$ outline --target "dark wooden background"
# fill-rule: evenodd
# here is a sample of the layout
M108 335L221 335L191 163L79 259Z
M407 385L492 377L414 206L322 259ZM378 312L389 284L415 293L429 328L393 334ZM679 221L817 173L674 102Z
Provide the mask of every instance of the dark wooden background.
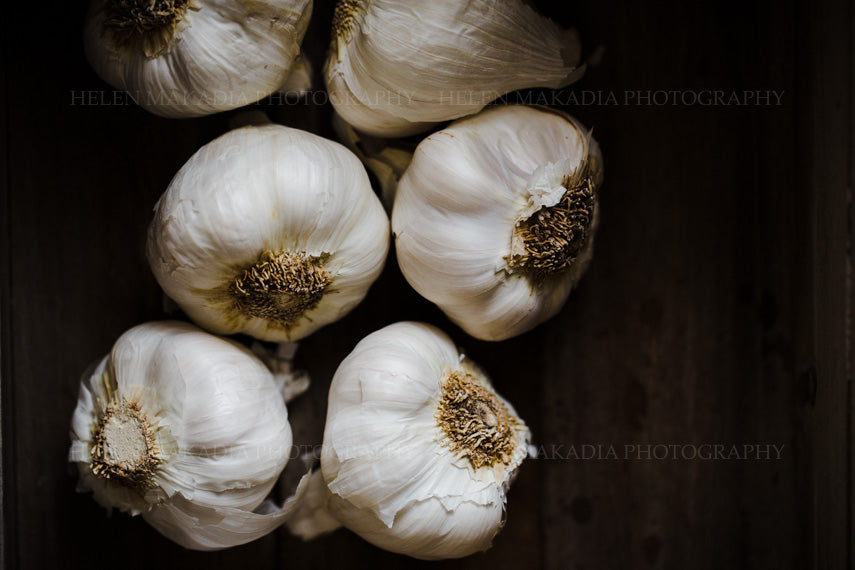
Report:
M312 391L290 408L298 445L320 443L326 388L336 365L362 336L400 319L424 319L444 327L487 371L533 429L536 442L563 455L586 444L773 444L785 447L779 460L589 460L555 457L526 462L509 496L507 524L488 553L435 565L448 568L852 568L852 266L850 210L853 156L853 8L846 1L664 2L576 1L561 5L538 1L543 12L581 30L587 49L603 46L602 62L572 88L579 98L616 95L618 105L593 100L567 109L594 129L607 161L601 224L592 268L559 316L527 335L498 344L473 341L407 287L392 258L365 302L348 317L304 341L298 360L315 378ZM253 544L216 554L184 551L137 519L106 513L88 496L75 494L75 479L66 462L69 423L82 371L132 325L164 317L161 295L143 257L144 233L156 200L178 168L200 146L227 130L231 113L184 121L159 119L130 104L81 105L81 92L97 91L102 102L114 93L92 73L81 52L84 3L55 1L5 6L0 126L3 135L0 292L2 383L2 558L6 568L233 568L251 563L255 568L421 567L427 564L383 552L344 530L306 545L281 530ZM717 106L625 103L628 92L645 91L772 90L782 95L780 105ZM274 120L330 136L329 106L318 100L266 108ZM318 0L305 49L319 70L328 38L331 2ZM294 461L287 482L300 469Z

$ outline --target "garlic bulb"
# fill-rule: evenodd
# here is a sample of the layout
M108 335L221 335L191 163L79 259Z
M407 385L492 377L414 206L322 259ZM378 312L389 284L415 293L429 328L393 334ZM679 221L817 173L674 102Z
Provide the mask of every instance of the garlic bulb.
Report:
M574 30L562 30L553 22L540 15L522 0L495 0L414 2L407 0L340 0L335 10L331 45L324 72L331 102L344 120L358 129L375 136L398 137L425 131L436 123L476 113L493 100L510 91L531 87L564 87L581 75L579 40Z
M312 9L312 0L266 0L249 2L245 0L93 0L85 27L85 46L87 57L97 73L113 87L124 90L145 109L165 117L193 117L236 108L253 103L279 89L307 90L309 76L305 62L300 57L300 44L307 28Z
M480 369L460 355L451 340L435 327L420 323L401 322L386 327L364 338L338 367L331 385L321 461L322 474L328 488L325 509L345 526L380 548L422 559L458 558L489 548L493 538L502 526L506 492L528 449L529 431L512 406L498 395ZM299 521L288 521L293 530Z
M214 332L228 334L243 332L260 339L280 342L296 340L343 316L361 301L383 267L389 243L389 223L381 203L372 190L365 169L356 157L341 145L306 132L277 125L235 129L201 148L178 172L157 205L148 236L147 253L154 274L163 289L199 325Z
M249 351L234 342L210 335L185 322L153 322L134 327L120 337L109 354L84 378L72 422L69 460L78 466L80 491L92 491L98 504L135 515L139 514L161 533L189 549L212 550L242 544L268 533L283 522L288 511L263 502L288 460L292 443L286 408L271 374Z
M597 189L602 181L602 160L598 145L584 128L565 114L546 108L519 106L498 106L457 122L427 138L418 145L413 160L398 185L392 217L399 265L408 282L423 296L440 307L448 317L473 336L485 340L502 340L525 332L557 313L590 262L598 213Z

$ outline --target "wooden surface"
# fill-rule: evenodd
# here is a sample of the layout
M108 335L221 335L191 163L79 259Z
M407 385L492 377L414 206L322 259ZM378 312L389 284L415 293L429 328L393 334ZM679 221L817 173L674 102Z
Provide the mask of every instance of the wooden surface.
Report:
M313 390L290 407L296 445L320 443L326 389L337 364L363 335L398 319L423 319L443 327L484 368L530 426L543 455L525 464L509 495L507 524L487 554L431 565L452 568L852 568L852 319L851 247L853 10L846 2L785 2L574 3L569 7L539 2L544 13L580 29L587 49L603 46L602 61L557 101L578 101L567 109L593 130L605 153L606 182L601 195L602 217L592 268L559 316L530 334L495 345L470 339L406 286L392 256L383 275L358 310L303 342L297 361L314 376ZM107 514L87 495L75 494L75 475L67 465L68 430L81 372L132 325L164 317L161 295L143 256L144 233L155 202L181 164L201 145L226 131L232 113L185 121L159 119L132 105L79 105L81 92L97 90L100 101L111 100L114 92L91 71L82 54L81 33L85 6L69 1L40 6L37 25L28 13L4 18L0 124L5 148L0 159L0 373L2 377L3 562L7 568L229 568L251 564L257 568L421 567L425 564L378 550L345 530L304 545L281 530L253 544L218 553L190 553L170 543L139 519ZM647 445L675 445L687 450L713 445L783 445L780 459L647 459L632 451ZM273 120L331 136L328 105L304 103L266 108ZM684 104L685 93L775 91L781 104L718 105ZM331 2L317 2L305 49L319 70L327 41ZM677 104L638 100L647 90L679 92ZM302 465L293 461L279 492L285 493Z
M812 350L814 359L807 373L816 385L815 406L810 417L814 494L812 510L824 515L813 519L813 564L819 568L854 568L853 556L852 461L852 424L853 302L852 206L855 122L853 115L853 51L855 47L850 41L848 51L834 49L840 37L852 37L855 15L852 7L840 2L819 6L804 18L806 39L814 48L806 58L808 72L804 91L808 105L804 111L807 168L802 181L813 190L805 203L814 221L809 237L813 284L807 298L813 310L806 310L802 323L811 336L806 339Z

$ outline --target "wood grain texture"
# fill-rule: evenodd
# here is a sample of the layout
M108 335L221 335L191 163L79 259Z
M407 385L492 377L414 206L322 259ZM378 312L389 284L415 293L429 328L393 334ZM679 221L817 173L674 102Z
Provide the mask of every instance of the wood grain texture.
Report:
M425 320L443 328L491 377L530 425L542 456L525 464L509 495L507 524L487 553L430 567L603 569L618 568L844 568L852 565L851 367L852 363L851 200L853 152L852 8L839 0L802 5L795 2L627 3L608 1L566 4L535 2L563 25L576 24L588 49L604 46L602 62L553 100L591 127L604 150L606 177L595 257L589 273L559 316L531 333L498 344L472 340L408 287L392 257L365 302L346 318L303 341L296 362L312 374L313 389L290 406L295 444L308 452L321 442L327 388L337 365L362 336L399 319ZM4 140L0 164L0 360L3 440L3 564L9 568L234 568L428 567L423 563L381 551L344 530L305 544L281 530L251 545L213 554L181 550L138 519L104 512L89 496L74 493L76 479L66 463L69 424L82 371L132 325L165 317L160 292L144 260L143 243L152 208L174 173L199 147L227 130L234 113L177 122L158 118L131 104L85 104L81 92L94 90L102 103L113 101L113 91L90 70L81 51L84 4L54 2L40 23L49 33L33 34L23 13L4 20L0 129ZM638 459L639 445L783 445L780 459ZM332 137L329 104L320 92L308 101L265 106L272 120ZM644 91L715 92L775 91L781 104L713 105L644 101ZM319 83L333 1L317 1L305 47ZM305 464L295 459L278 490L283 497L292 489Z
M10 195L8 181L8 166L9 132L7 126L7 80L6 65L0 67L0 196L0 436L0 450L2 457L0 464L0 542L0 563L5 567L12 567L6 563L15 559L15 540L14 525L7 524L7 513L14 510L14 499L15 491L10 478L6 476L11 468L14 452L8 437L14 427L14 421L8 405L11 371L11 309L9 296L10 288L10 241L9 237L10 223ZM3 19L0 41L0 56L3 62L7 61L8 20Z
M809 350L813 359L806 372L815 386L815 403L811 416L813 480L813 563L816 568L853 568L852 485L853 481L852 432L853 428L852 357L853 307L852 206L855 122L853 118L853 33L855 22L851 2L823 2L805 12L806 39L813 48L806 57L805 108L804 139L807 143L805 182L810 191L809 210L814 223L810 237L812 270ZM839 49L838 43L842 37L851 38L847 49Z
M604 63L585 78L587 88L623 92L649 89L691 91L765 89L783 92L782 105L715 106L638 104L610 109L580 109L584 122L594 124L606 158L606 181L602 196L603 219L592 269L561 315L546 327L547 359L544 442L566 450L588 444L616 447L619 459L553 459L545 465L544 550L549 568L805 568L811 554L799 508L808 482L803 466L811 457L802 435L804 399L797 378L793 352L795 306L802 301L793 283L802 261L790 254L803 236L791 231L796 220L798 156L793 62L795 25L792 6L755 2L729 12L720 4L617 6L617 2L589 4L583 11L581 26L608 46ZM712 460L658 459L625 453L626 447L656 444L696 447L706 444L753 444L783 445L781 460Z

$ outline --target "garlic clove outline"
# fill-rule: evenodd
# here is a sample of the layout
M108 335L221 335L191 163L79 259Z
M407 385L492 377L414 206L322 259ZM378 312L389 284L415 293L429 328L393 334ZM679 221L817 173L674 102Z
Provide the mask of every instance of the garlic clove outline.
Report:
M292 531L308 539L332 528L334 519L380 548L422 559L459 558L488 548L503 523L506 492L528 450L530 432L509 403L495 392L484 373L459 353L452 341L442 331L424 323L398 322L366 336L338 367L331 385L320 472L309 476L305 486L314 489L309 503L287 523ZM327 485L323 494L321 482Z
M300 44L305 34L312 11L312 0L266 0L250 2L243 0L92 0L84 31L84 44L87 58L99 76L115 88L127 91L136 102L152 113L169 118L195 117L232 109L253 103L271 94L284 84L300 92L308 89L305 63L300 61Z
M405 0L340 0L336 7L333 22L333 37L324 70L325 79L331 102L343 119L357 129L373 136L398 137L426 131L438 123L476 113L492 101L509 92L528 87L562 88L580 77L585 67L579 65L581 53L578 36L574 30L562 30L522 0L478 0L462 3L451 0L412 2Z
M467 333L483 340L503 340L528 331L557 313L590 263L599 215L598 190L602 182L602 155L590 132L566 114L544 107L514 105L491 107L474 116L456 122L421 141L411 163L398 184L392 219L398 263L405 277L414 289L437 306Z
M295 341L344 316L362 300L383 267L389 245L389 221L358 158L341 145L307 132L278 125L245 127L229 132L203 147L180 169L157 204L148 235L147 254L153 273L164 290L198 325L218 334L246 333L259 339L278 342Z
M84 376L72 422L69 461L76 464L79 475L78 491L91 491L98 504L142 517L161 533L189 549L214 550L242 544L263 536L282 524L293 508L292 501L278 508L266 498L290 456L292 440L287 411L272 373L246 349L233 341L211 335L186 322L150 322L130 329L118 339L110 353Z

